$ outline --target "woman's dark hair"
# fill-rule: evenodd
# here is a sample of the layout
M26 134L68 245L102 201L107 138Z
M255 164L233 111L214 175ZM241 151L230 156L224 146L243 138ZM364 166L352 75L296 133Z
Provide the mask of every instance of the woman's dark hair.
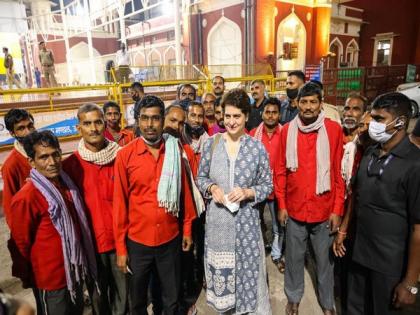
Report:
M107 101L103 106L102 110L105 115L109 107L110 108L116 108L120 114L121 112L119 105L116 102L112 101Z
M10 132L14 133L14 126L15 124L20 122L23 120L30 120L34 123L34 119L33 117L29 112L24 109L10 109L6 114L4 118L6 129Z
M222 98L221 103L223 110L224 110L227 105L236 107L241 110L243 114L247 115L249 114L251 109L250 100L248 94L242 89L236 88L231 90L224 94Z
M372 109L383 109L389 112L395 116L405 116L409 120L411 117L412 111L410 99L405 95L401 93L397 92L390 92L378 96L372 103Z
M144 108L159 107L162 119L164 118L165 106L163 102L159 97L152 95L145 95L141 100L137 101L134 107L134 119L137 121L139 117L141 109Z
M24 137L23 142L23 146L26 153L31 159L35 159L35 148L34 150L35 145L40 144L46 147L51 147L57 149L61 151L58 139L50 130L45 130L43 131L35 131L31 133Z
M322 91L319 86L320 85L311 82L307 82L309 83L304 84L299 90L297 98L298 101L303 97L316 95L319 101L322 102Z

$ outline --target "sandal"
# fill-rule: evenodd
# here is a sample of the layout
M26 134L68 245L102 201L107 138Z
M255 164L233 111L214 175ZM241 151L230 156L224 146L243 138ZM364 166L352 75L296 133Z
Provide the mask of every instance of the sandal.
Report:
M285 313L286 311L286 315L298 315L298 310L299 304L295 303L290 303L288 302L286 306Z

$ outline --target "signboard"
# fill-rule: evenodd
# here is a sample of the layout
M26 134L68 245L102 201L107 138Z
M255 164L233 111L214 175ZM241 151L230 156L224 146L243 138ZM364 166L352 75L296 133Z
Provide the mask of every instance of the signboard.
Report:
M406 83L408 83L415 82L416 76L416 66L414 65L409 64L407 65L406 78Z
M322 81L321 80L321 69L320 65L307 65L305 68L305 77L307 81L312 80Z
M33 115L35 123L36 130L50 130L58 137L62 137L75 135L78 133L76 128L78 121L76 116L77 112L77 109L70 110L65 110L53 112L49 112L35 113ZM14 138L10 135L8 131L5 127L4 120L4 116L0 116L0 146L14 143Z

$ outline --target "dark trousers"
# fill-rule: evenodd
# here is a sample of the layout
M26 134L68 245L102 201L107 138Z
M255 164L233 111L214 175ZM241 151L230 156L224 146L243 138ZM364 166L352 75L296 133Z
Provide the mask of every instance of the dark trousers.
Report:
M204 214L193 221L192 229L193 237L193 245L189 251L181 253L181 278L180 299L179 297L180 304L179 315L187 314L190 307L196 303L203 287L204 277L204 240L205 220L205 216Z
M126 275L119 270L116 264L116 255L115 250L97 255L98 275L98 283L100 291L100 296L98 293L93 282L88 285L92 303L93 315L125 315L128 311L128 280Z
M400 312L392 306L392 299L394 290L400 281L400 277L389 276L372 270L354 262L352 262L348 279L347 315L362 315L366 314L373 315L390 315L399 314Z
M74 304L71 298L70 293L67 288L65 288L58 290L50 290L34 289L34 293L40 302L40 306L41 310L36 313L42 315L82 315L84 307L83 298L83 292L81 284L76 291L76 296Z
M162 292L163 310L165 315L173 315L177 314L178 304L180 264L181 237L177 236L176 238L162 245L153 247L143 245L128 239L127 244L129 260L129 265L133 274L129 278L131 315L147 315L147 293L151 275L154 268L158 277Z

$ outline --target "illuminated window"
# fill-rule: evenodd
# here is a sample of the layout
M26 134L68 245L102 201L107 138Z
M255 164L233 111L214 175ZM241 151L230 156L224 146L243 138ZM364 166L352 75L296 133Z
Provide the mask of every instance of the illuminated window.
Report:
M391 40L381 40L377 42L377 48L376 46L377 52L377 65L389 65L390 58L391 44Z

